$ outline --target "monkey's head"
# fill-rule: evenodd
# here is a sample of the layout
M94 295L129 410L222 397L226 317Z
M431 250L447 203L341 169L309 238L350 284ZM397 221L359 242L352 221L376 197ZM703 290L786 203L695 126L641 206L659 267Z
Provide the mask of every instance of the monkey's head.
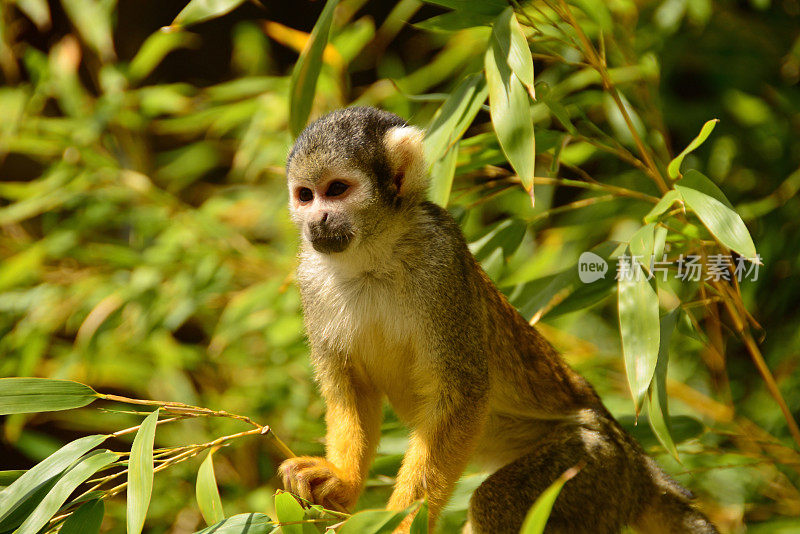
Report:
M381 232L390 218L402 209L424 200L427 183L422 144L423 134L421 130L406 125L405 121L392 113L365 107L353 107L334 111L313 122L298 137L287 159L287 174L292 218L299 228L303 237L320 253L332 254L355 248Z

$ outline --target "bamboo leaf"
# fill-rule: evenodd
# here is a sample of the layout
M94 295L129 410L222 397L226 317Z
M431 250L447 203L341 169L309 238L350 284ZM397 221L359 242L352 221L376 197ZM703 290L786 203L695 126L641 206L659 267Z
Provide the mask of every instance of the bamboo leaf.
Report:
M457 86L438 110L426 129L425 142L425 153L428 163L433 164L445 155L451 146L455 144L462 136L471 123L485 101L488 93L488 88L483 76L476 74L467 77Z
M658 297L642 269L636 262L630 261L630 276L620 276L618 282L618 311L623 354L629 386L634 403L634 407L637 414L654 373L659 349L659 322Z
M83 455L107 439L108 435L90 435L68 443L16 479L11 485L0 491L0 524L25 500L52 479L59 475Z
M342 526L338 531L338 534L390 534L399 525L409 512L409 510L400 511L374 510L365 510L352 515Z
M323 52L328 42L333 13L339 0L327 0L326 4L313 29L306 47L296 63L292 73L290 88L290 130L295 137L302 131L306 124L311 110L317 82L322 65L322 58Z
M169 53L176 49L191 46L199 42L196 35L188 32L171 32L157 31L147 38L129 64L128 77L134 81L140 81L147 77Z
M414 519L410 527L410 534L428 534L429 508L426 500L420 506Z
M453 9L454 10L496 16L502 12L509 4L504 0L483 0L479 1L471 0L423 0L427 3Z
M659 441L672 456L678 459L678 452L672 437L670 429L666 387L666 382L669 354L669 343L678 319L680 308L678 307L662 317L660 321L660 334L659 351L654 376L646 399L648 414L648 421L652 430Z
M144 419L134 439L130 453L128 476L127 501L127 534L139 534L143 527L151 496L153 481L153 443L159 411L158 408Z
M535 157L535 142L528 94L523 83L509 64L510 34L503 30L503 15L495 22L489 47L485 55L485 70L489 89L490 111L493 126L504 154L521 180L524 188L532 193Z
M45 497L16 531L15 534L36 534L54 515L78 486L84 482L95 473L113 462L118 458L118 454L108 451L97 451L96 455L91 453L82 458L60 478Z
M629 244L632 256L639 258L642 263L649 266L649 261L653 254L655 242L655 224L649 223L640 228L631 238Z
M99 499L94 499L83 504L68 517L59 531L59 534L95 534L99 533L105 510L103 500Z
M499 48L500 55L505 58L508 65L525 87L532 98L536 98L533 86L534 82L534 68L531 54L524 34L511 7L507 7L495 20L492 42Z
M302 507L290 493L283 492L275 495L275 512L278 520L281 524L281 530L283 534L316 534L317 530L309 523L302 523L305 517L305 513Z
M447 206L449 199L456 168L459 146L457 142L449 148L443 157L435 162L432 166L430 172L430 185L428 191L428 196L429 200L443 207Z
M98 394L90 387L73 381L41 378L1 378L0 383L0 415L5 415L17 413L29 413L64 410L82 407L89 404L98 398Z
M670 190L663 196L644 218L644 223L650 223L656 221L660 215L667 211L674 203L682 200L680 194L674 190Z
M554 503L565 483L576 475L579 471L578 467L573 467L562 474L557 480L541 493L527 513L524 521L520 530L520 534L539 534L543 533Z
M694 212L709 231L722 245L735 251L746 258L754 261L757 255L754 243L741 217L731 208L716 198L704 192L676 183L675 188L681 195L686 205Z
M195 534L263 534L268 532L268 527L274 524L272 520L266 515L262 513L244 513L229 517L213 525L194 533Z
M196 484L196 497L202 515L207 525L212 525L222 521L225 517L215 477L213 463L213 454L216 449L211 449L199 468Z
M680 176L680 166L685 156L700 146L709 136L718 122L719 122L719 119L713 119L706 122L701 129L700 133L689 144L685 149L668 164L667 170L670 177L674 179Z
M183 27L219 17L228 13L236 8L244 2L244 0L191 0L181 11L173 21L172 26Z
M724 204L731 209L735 209L719 187L710 179L695 169L691 169L686 172L678 183L682 187L686 187L694 189L714 198Z

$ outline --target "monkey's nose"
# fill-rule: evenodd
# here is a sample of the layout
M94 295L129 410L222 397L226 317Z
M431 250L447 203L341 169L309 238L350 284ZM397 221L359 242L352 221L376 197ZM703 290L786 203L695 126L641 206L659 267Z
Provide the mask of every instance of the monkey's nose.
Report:
M328 217L328 212L323 212L322 217L321 215L320 221L321 223L325 223L327 221Z

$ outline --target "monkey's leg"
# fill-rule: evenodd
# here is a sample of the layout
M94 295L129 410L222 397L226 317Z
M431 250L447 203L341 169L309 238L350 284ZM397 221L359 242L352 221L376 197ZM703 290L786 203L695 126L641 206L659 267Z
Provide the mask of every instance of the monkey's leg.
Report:
M517 534L527 512L537 497L566 470L578 464L583 464L580 472L565 484L555 503L546 528L547 533L592 534L616 533L633 518L638 516L646 501L653 493L653 485L649 482L642 462L637 461L638 453L631 461L631 451L627 444L619 442L606 433L577 426L555 428L537 446L536 450L513 461L492 474L474 493L470 503L469 518L472 533Z
M298 457L283 461L279 470L284 482L284 487L317 504L341 510L350 508L355 504L360 493L380 436L381 398L378 392L366 385L353 379L340 382L330 391L323 382L323 394L326 400L327 411L326 458L314 457Z

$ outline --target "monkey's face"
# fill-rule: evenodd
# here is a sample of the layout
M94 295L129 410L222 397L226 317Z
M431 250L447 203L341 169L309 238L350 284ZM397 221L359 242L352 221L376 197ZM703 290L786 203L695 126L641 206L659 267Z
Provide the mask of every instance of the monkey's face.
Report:
M406 125L400 117L378 109L357 107L339 110L324 116L307 127L298 137L287 161L287 175L292 217L303 237L317 251L324 254L335 254L353 250L369 243L386 242L384 233L392 227L391 221L401 208L422 201L427 183L425 173L421 131Z
M294 165L289 175L290 208L293 219L298 226L304 239L308 241L316 251L327 254L344 252L363 232L365 207L372 204L373 193L370 181L355 169L331 168L324 169L315 180L309 179L294 171L299 171Z

